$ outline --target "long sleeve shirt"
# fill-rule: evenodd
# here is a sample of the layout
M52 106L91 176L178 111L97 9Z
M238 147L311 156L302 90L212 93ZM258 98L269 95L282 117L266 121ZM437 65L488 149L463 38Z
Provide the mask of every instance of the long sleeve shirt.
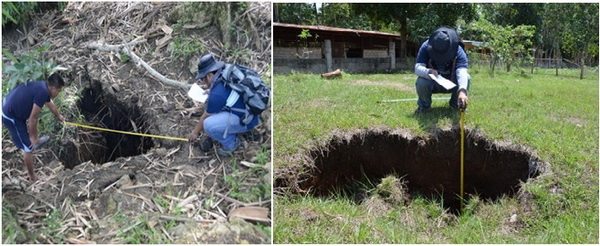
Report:
M456 76L454 81L451 82L457 83L459 90L463 89L467 92L468 81L469 77L468 70L468 58L463 48L459 45L458 48L456 58L456 64L455 71L452 71L452 67L454 59L444 64L440 64L431 59L427 51L428 40L421 45L418 53L416 62L415 67L415 73L419 76L428 79L430 79L428 75L430 68L437 70L439 74L446 78L450 80L452 79L452 72L455 72Z

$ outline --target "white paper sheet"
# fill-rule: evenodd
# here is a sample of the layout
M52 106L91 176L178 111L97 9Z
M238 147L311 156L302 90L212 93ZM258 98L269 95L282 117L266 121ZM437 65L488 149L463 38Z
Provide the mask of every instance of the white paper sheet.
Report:
M204 90L198 85L194 83L188 92L188 96L194 100L200 102L200 103L204 103L207 100L208 96L208 95L205 90Z
M446 90L449 90L455 87L456 85L449 80L438 74L437 77L432 74L429 74L429 76L432 80L436 81L439 85L443 86Z

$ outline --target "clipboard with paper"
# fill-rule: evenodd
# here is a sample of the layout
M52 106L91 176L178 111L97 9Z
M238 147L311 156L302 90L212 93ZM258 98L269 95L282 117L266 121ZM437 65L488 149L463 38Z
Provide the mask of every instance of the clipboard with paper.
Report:
M455 84L449 80L438 74L437 76L436 76L432 74L428 74L430 78L436 82L447 90L449 90L455 87L457 85Z

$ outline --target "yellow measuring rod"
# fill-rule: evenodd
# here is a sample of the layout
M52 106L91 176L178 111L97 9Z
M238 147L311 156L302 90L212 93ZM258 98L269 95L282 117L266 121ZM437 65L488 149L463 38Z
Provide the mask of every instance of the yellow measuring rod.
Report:
M145 137L160 138L174 140L184 141L188 141L188 139L186 138L175 137L156 135L139 133L123 131L104 128L85 125L76 123L68 122L65 121L64 124L69 125L92 129L102 131L118 133L132 135L140 136Z
M460 150L460 209L462 213L464 206L464 153L464 112L462 109L460 112L460 133L461 137Z

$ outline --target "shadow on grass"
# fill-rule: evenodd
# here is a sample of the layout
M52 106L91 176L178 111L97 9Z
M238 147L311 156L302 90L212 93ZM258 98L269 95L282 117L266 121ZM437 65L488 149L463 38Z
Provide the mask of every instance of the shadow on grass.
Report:
M411 113L410 117L416 118L419 122L419 126L426 131L433 129L437 129L441 127L438 126L440 119L449 118L454 126L459 124L459 111L448 106L444 107L432 107L429 111L422 113L415 114Z

